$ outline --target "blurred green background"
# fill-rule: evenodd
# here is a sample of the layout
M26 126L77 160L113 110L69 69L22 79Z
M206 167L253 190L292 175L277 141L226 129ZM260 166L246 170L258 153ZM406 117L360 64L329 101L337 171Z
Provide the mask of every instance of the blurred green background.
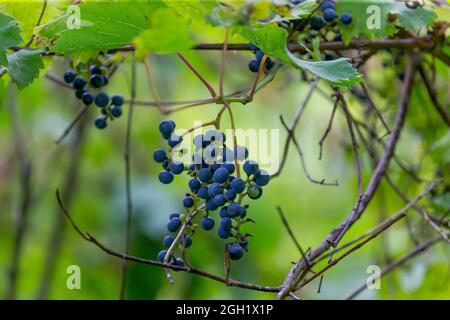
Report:
M11 114L8 110L8 100L16 103L20 128L24 135L24 146L32 163L30 208L17 285L17 297L23 299L117 299L119 291L121 260L107 255L83 239L67 224L56 202L55 190L59 188L72 215L83 231L88 231L109 247L122 252L126 214L123 154L128 106L124 106L125 115L101 131L94 128L93 119L98 113L94 110L76 127L60 146L53 142L71 121L80 106L72 92L42 77L20 92L10 88L6 77L1 77L0 85L0 295L6 291L18 207L21 199L17 142L12 133ZM279 286L292 265L300 256L284 227L276 210L277 205L281 206L295 234L305 249L317 245L351 210L357 195L356 178L350 141L342 113L338 112L332 131L324 146L324 158L318 162L318 143L326 127L333 103L316 91L298 126L296 136L303 149L308 169L316 179L339 180L339 188L311 184L302 172L298 156L292 147L282 175L271 182L261 200L251 202L249 216L257 222L245 228L254 235L250 240L248 255L232 265L231 276L235 279L271 286ZM132 125L131 164L132 194L134 205L130 254L154 260L162 245L168 214L182 210L181 200L187 190L187 177L179 177L169 186L160 184L157 178L160 168L152 159L153 151L163 143L158 131L161 116L155 107L136 106ZM434 179L436 169L448 160L448 131L431 105L422 84L415 88L405 128L398 149L399 157L426 179ZM306 299L342 299L367 278L366 267L373 264L384 266L386 261L400 256L414 246L404 220L374 241L339 264L325 275L320 294L317 293L318 281L311 283L299 295ZM275 295L230 287L195 275L174 272L175 284L169 285L162 269L130 262L126 298L131 299L271 299ZM448 246L439 245L382 279L382 290L364 291L360 298L407 299L450 299ZM278 115L290 121L310 86L297 71L282 67L273 82L258 93L251 104L232 104L238 128L280 129L280 152L286 136ZM175 55L150 57L157 89L162 100L187 100L207 98L209 93ZM388 122L392 124L401 85L394 68L382 68L382 62L392 63L388 55L383 53L370 60L365 70L371 92ZM220 275L224 272L222 258L224 241L217 238L216 233L203 231L196 234L188 255L192 265ZM383 182L380 190L363 216L345 237L344 242L370 229L383 217L398 211L404 204ZM251 54L230 52L225 81L226 92L249 87L255 76L246 69ZM213 84L219 83L220 52L188 52L185 57ZM195 122L212 120L220 107L216 105L205 105L170 115L179 128L191 128ZM105 91L130 96L130 62L127 58L112 79ZM406 194L413 198L424 186L414 182L393 164L392 175ZM153 101L143 64L137 66L137 99ZM68 290L66 268L77 264L81 269L81 290ZM408 220L418 238L426 239L433 235L412 210ZM68 58L57 57L46 61L50 72L60 77L70 66ZM448 97L448 70L438 64L439 96L444 102ZM362 104L347 91L351 112L365 122ZM371 175L371 163L362 147L365 184ZM324 81L318 85L327 94L332 93ZM229 117L223 116L222 127L229 128ZM212 34L208 43L221 41ZM75 149L78 134L80 154ZM441 140L441 147L433 147Z

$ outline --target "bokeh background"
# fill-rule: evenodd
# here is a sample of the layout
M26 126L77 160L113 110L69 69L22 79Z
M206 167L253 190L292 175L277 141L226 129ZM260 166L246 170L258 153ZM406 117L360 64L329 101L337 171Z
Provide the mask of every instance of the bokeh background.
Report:
M125 140L127 105L123 117L103 130L97 130L92 123L97 111L93 109L59 146L54 143L80 107L72 92L44 78L42 73L41 78L20 92L10 87L5 76L0 79L0 295L5 292L13 245L18 208L21 200L18 142L13 134L13 116L8 105L15 104L19 126L25 139L20 144L26 151L32 166L30 207L17 284L17 297L23 299L117 299L119 291L121 260L107 255L75 233L64 218L55 198L55 190L60 188L67 207L82 230L88 231L109 247L122 252L126 214L123 152ZM350 141L343 116L339 111L324 148L324 158L318 162L319 141L326 127L333 104L327 97L331 92L326 83L320 81L319 86L325 94L315 93L298 126L296 136L303 149L308 169L315 178L340 181L338 187L320 186L309 182L302 171L296 150L291 148L284 172L269 184L260 200L251 202L249 214L257 223L245 227L254 236L250 239L249 252L239 262L233 262L231 276L236 279L271 286L279 286L292 265L300 256L281 221L275 206L281 206L295 234L305 249L317 245L350 211L357 195L356 178ZM182 210L181 201L187 189L187 177L177 177L172 185L161 185L157 178L160 168L152 159L153 151L163 143L157 128L162 117L155 107L136 106L132 125L131 164L132 195L134 206L130 254L155 260L166 231L165 227L170 213ZM422 84L415 88L405 128L398 149L398 156L425 179L433 179L439 165L449 160L449 134L431 105ZM319 295L316 280L299 293L305 299L342 299L367 278L366 267L373 264L384 266L386 262L407 252L414 244L403 221L326 273ZM275 295L230 287L192 274L174 273L175 285L169 285L162 269L130 262L126 298L131 299L271 299ZM359 298L380 299L450 299L449 246L439 245L382 279L382 290L366 291ZM280 129L280 152L286 136L278 115L290 121L310 86L297 71L281 68L273 82L258 93L249 105L232 104L238 128ZM175 55L160 55L149 57L157 88L162 100L186 100L208 98L208 93L197 79ZM385 52L371 59L364 71L374 99L381 107L384 116L391 124L395 114L401 83L399 77L403 64L390 68L392 56ZM188 255L192 265L222 275L223 240L218 239L215 232L202 232L196 234ZM349 240L376 225L383 217L395 213L404 203L383 183L369 208L342 241ZM225 86L227 92L248 87L255 77L246 67L252 55L242 52L229 52ZM185 56L211 83L217 85L220 71L220 52L190 51ZM179 128L191 128L195 122L212 120L220 107L216 105L205 105L170 115ZM131 62L126 58L105 90L109 93L122 93L127 99L130 95ZM424 186L413 181L394 164L391 173L406 194L412 197ZM137 99L153 101L143 64L137 63ZM71 66L68 58L58 57L46 60L47 71L59 77ZM66 268L77 264L81 269L81 290L68 290ZM449 70L438 64L439 98L448 102ZM410 210L408 222L418 238L429 238L431 234L414 212ZM347 91L350 109L360 120L365 121L361 102ZM204 42L220 42L223 36L220 30L202 31ZM370 178L371 164L363 147L364 183ZM224 115L222 127L229 128L229 118ZM441 205L432 212L444 212Z

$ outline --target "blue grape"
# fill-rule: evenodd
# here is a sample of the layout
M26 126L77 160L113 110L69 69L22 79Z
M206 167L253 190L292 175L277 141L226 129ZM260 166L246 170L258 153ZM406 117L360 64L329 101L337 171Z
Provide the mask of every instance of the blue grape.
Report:
M210 198L209 192L208 191L208 187L206 186L202 186L198 189L197 193L200 198L205 200Z
M169 184L173 181L174 177L172 173L166 170L164 170L160 172L159 177L159 181L164 184Z
M240 215L241 213L242 207L238 204L234 202L229 205L227 210L228 216L229 217L234 218Z
M183 172L184 168L184 166L182 162L177 161L173 161L171 164L170 169L173 174L181 174Z
M334 5L333 1L324 1L321 6L321 10L324 11L328 9L335 9L335 3Z
M207 199L205 202L205 206L207 210L212 211L216 210L219 206L215 203L213 199Z
M220 167L215 171L213 176L213 180L218 183L224 183L228 180L229 176L229 173L227 169L225 168Z
M86 84L86 81L83 77L79 76L75 76L72 83L73 87L73 88L78 89L84 88Z
M189 182L188 184L191 191L196 191L200 188L201 184L196 178L192 178Z
M248 160L244 163L243 167L244 173L245 171L247 175L253 175L257 173L259 169L259 167L257 163L254 161Z
M95 120L94 122L95 126L99 129L103 129L107 127L107 121L105 116L98 116Z
M335 10L331 8L324 10L323 13L324 19L329 22L330 22L337 18L337 15Z
M220 166L222 167L226 169L227 169L227 170L229 174L233 174L235 170L235 165L232 163L224 163Z
M256 58L257 62L258 60L258 65L259 63L262 59L264 55L264 52L261 50L257 50L255 54Z
M175 232L180 228L181 224L181 220L178 218L173 218L172 220L171 218L167 225L167 228L169 232Z
M347 25L351 23L352 21L352 17L350 13L345 12L345 13L342 14L340 18L341 22L345 25Z
M159 252L157 256L157 260L162 263L164 262L165 257L167 253L167 250L163 250Z
M172 244L175 238L171 235L166 235L163 240L163 245L166 247L170 247Z
M76 74L73 70L69 70L65 72L63 78L64 76L64 81L67 83L72 83L76 76Z
M180 258L176 258L174 264L174 265L178 266L183 267L185 264L184 260Z
M180 136L173 134L172 134L168 140L168 145L172 148L173 148L180 144L183 140L184 139Z
M81 89L76 89L75 91L75 95L78 99L82 99L82 95L87 92L84 88L79 88Z
M91 105L94 101L95 97L93 93L89 92L84 92L81 97L81 99L85 105Z
M255 183L259 185L260 186L264 186L268 184L270 180L270 175L264 170L260 170L255 176Z
M221 208L220 211L219 215L221 218L225 218L228 217L228 210L227 212L228 207L226 206L225 206Z
M188 196L186 196L183 200L183 206L186 208L190 208L194 206L194 199L192 197Z
M123 105L124 101L124 99L122 95L118 94L114 94L114 96L113 94L111 98L112 104L113 104L117 106L119 106Z
M101 68L100 66L96 65L91 65L89 68L89 73L92 75L96 74L100 74L102 73Z
M223 187L218 183L213 183L208 186L208 190L210 197L214 197L215 196L223 193Z
M168 171L170 170L171 161L167 160L164 160L162 163L162 168Z
M109 96L104 92L99 92L95 98L95 104L99 107L104 107L108 105L109 101Z
M224 229L221 227L219 227L217 231L218 236L222 239L226 239L230 237L231 235L232 237L232 233L231 229Z
M157 148L159 149L156 149L153 155L153 159L158 163L163 163L167 158L167 156L165 150L161 148Z
M208 216L201 219L200 224L201 228L207 231L212 230L214 228L215 222L212 218Z
M219 194L215 196L214 195L213 202L219 207L223 206L226 202L226 199L224 195L223 194Z
M244 250L239 244L232 244L228 246L228 251L232 260L237 260L241 258L243 256Z
M248 46L250 50L255 51L259 49L257 46L252 43L249 43Z
M209 182L212 178L212 174L210 170L206 168L204 168L200 170L197 176L197 177L200 181L205 183Z
M232 189L234 193L238 194L243 192L245 189L245 181L240 178L236 178L232 180L230 186L231 184L231 189Z
M174 218L179 218L180 214L176 213L172 213L169 217L169 220L176 219Z
M121 107L116 105L112 105L110 108L111 115L115 118L119 118L122 114L122 109Z
M236 197L236 193L231 189L230 189L226 191L224 196L227 201L233 201Z
M315 30L319 30L323 27L324 23L323 19L319 16L315 16L311 18L310 22L311 28Z
M185 236L183 239L183 245L185 248L189 248L192 244L192 238L188 236Z
M230 229L232 226L232 219L228 218L229 217L226 217L222 218L220 223L220 227L224 229Z
M169 139L173 132L176 126L174 122L171 120L165 120L161 122L159 126L159 130L162 135L165 139Z
M260 63L256 60L251 60L249 63L248 68L249 66L250 71L251 71L255 73L257 73L259 69L259 65Z
M90 78L90 82L91 86L95 88L99 88L103 86L104 86L104 77L102 75L98 74L93 74Z

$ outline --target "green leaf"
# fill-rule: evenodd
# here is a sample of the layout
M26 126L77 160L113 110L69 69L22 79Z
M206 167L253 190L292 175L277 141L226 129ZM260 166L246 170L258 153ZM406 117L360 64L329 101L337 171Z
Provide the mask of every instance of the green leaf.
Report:
M187 18L204 20L206 15L211 13L213 9L217 7L220 1L216 0L198 0L194 1L178 0L163 0L166 5L171 8L175 10L178 14Z
M23 49L7 56L8 64L8 72L13 82L14 82L20 90L31 84L34 79L38 77L40 69L44 67L44 65L41 56L41 50L25 50Z
M38 36L43 40L50 49L59 54L66 54L77 53L83 51L105 51L127 45L138 35L150 26L150 16L158 9L165 5L159 0L149 0L145 1L137 1L132 3L119 1L109 2L87 2L79 5L80 11L81 24L80 28L69 29L66 21L72 17L66 14L39 28Z
M348 25L344 25L339 22L343 41L347 43L356 37L362 35L371 40L385 38L393 35L397 32L396 25L407 29L413 29L425 27L431 24L435 18L435 14L430 10L425 8L409 9L404 2L395 2L391 0L339 0L336 5L336 10L339 15L345 12L352 14L352 22ZM390 21L389 17L393 14L398 16L394 21Z
M357 72L353 67L345 58L329 61L316 61L312 62L299 59L287 49L286 43L287 39L287 31L274 25L267 25L259 28L251 28L247 27L241 29L241 33L244 37L257 46L269 56L280 60L285 63L300 69L305 69L322 78L329 81L334 85L340 87L349 87L353 86L357 83L363 81L362 75Z
M0 13L0 65L7 66L6 49L15 46L19 44L23 41L20 34L21 30L18 26L18 22L13 18L4 14Z
M152 15L150 28L142 33L133 40L137 49L136 53L138 58L141 59L149 53L170 53L187 50L193 46L194 42L191 38L188 31L189 23L186 19L176 14L173 10L168 8L157 11L154 15Z

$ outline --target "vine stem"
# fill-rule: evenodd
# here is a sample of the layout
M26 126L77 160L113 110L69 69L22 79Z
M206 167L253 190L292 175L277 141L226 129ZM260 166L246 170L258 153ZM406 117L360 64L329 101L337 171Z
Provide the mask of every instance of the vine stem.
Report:
M410 54L408 61L405 77L404 85L393 129L383 155L378 162L373 174L365 191L362 197L358 197L357 201L352 210L337 227L335 227L319 245L310 252L309 259L315 259L331 247L336 248L339 242L348 230L364 212L374 195L387 169L395 149L401 133L405 119L411 95L412 87L414 81L415 67L414 57ZM277 296L277 299L284 299L297 284L306 266L301 258L292 268L286 277Z
M128 254L129 250L131 234L131 226L133 206L131 190L130 163L131 136L131 132L134 106L133 101L136 95L136 59L133 54L132 66L131 89L131 101L129 107L127 122L125 142L124 152L125 174L126 209L126 222L125 229L124 250L125 254ZM127 260L123 258L121 267L119 299L124 301L125 297L126 284L127 276Z
M223 48L221 58L222 56L221 63L221 69L219 81L219 93L221 98L223 98L224 94L224 88L223 90L224 81L225 69L228 43L229 29L227 28L226 27L225 31Z
M161 114L162 114L166 113L164 106L162 105L160 97L158 93L152 76L150 63L149 58L150 60L150 56L149 56L145 59L144 60L144 64L148 81L150 89L154 98L156 102L156 104ZM131 100L133 101L134 99L132 96Z
M209 83L193 66L181 53L177 52L177 55L188 67L206 87L210 93L212 98L216 97L217 95L214 89Z

